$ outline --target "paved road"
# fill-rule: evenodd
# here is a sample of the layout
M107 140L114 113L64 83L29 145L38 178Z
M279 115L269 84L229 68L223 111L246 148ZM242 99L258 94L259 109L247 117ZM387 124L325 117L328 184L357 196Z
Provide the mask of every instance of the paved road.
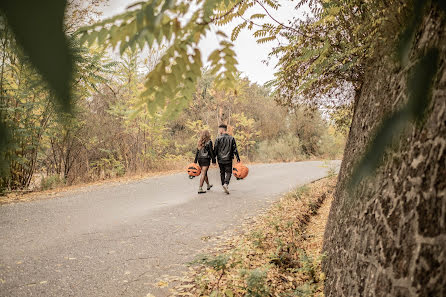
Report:
M196 194L198 179L190 180L183 174L144 179L127 184L90 187L86 190L63 194L53 199L0 206L0 296L145 296L150 292L158 296L166 296L166 292L152 286L161 275L178 273L184 268L184 264L195 257L198 250L209 244L201 239L210 236L216 236L242 222L244 218L254 215L283 193L298 185L304 184L325 176L328 168L322 162L310 161L306 162L279 164L267 164L251 166L249 178L242 181L233 180L230 187L231 195L225 195L217 185L218 175L216 168L210 172L211 181L216 185L212 191L202 195ZM340 165L335 160L333 164Z

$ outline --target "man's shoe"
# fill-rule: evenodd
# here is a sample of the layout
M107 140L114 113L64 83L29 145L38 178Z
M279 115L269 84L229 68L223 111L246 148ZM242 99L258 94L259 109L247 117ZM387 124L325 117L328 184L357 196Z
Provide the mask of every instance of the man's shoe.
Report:
M207 186L207 190L209 190L214 186L211 184Z
M224 192L227 194L229 194L228 185L226 184L224 184L223 187Z
M202 194L207 192L206 191L202 189L204 188L200 187L199 186L198 194Z

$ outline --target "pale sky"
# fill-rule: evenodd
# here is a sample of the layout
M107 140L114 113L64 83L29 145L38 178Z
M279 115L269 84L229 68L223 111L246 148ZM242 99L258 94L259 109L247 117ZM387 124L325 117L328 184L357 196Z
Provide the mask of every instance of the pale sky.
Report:
M261 84L273 79L275 70L276 59L271 59L269 66L262 62L268 58L268 55L272 48L277 45L277 41L265 44L257 44L254 38L251 36L252 32L246 31L242 31L238 38L234 43L234 49L237 55L237 59L239 63L238 69L252 81ZM232 28L241 21L237 21L225 27L217 27L212 24L212 33L208 33L205 39L201 40L200 47L204 60L206 61L209 54L218 47L219 40L222 37L217 37L215 33L219 29L225 32L229 37ZM296 12L294 9L295 3L288 0L283 0L282 6L276 11L269 11L276 19L285 24L295 16ZM135 2L135 0L109 0L109 5L103 9L103 18L110 17L125 11L126 7ZM251 9L249 13L263 13L262 9L256 10ZM302 17L301 12L298 17Z

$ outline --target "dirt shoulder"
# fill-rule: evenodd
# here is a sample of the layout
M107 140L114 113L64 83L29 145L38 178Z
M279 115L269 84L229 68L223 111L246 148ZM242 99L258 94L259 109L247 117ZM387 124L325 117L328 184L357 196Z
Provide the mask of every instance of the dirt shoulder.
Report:
M261 215L245 223L241 231L237 234L232 234L210 251L199 257L180 281L180 284L171 289L171 296L289 296L323 296L323 282L325 277L320 268L320 263L323 256L321 252L324 232L337 179L335 175L298 188L285 195Z
M38 200L49 199L56 197L61 194L70 192L74 193L81 192L87 192L94 188L106 185L119 185L126 184L152 177L164 176L184 172L184 169L176 169L174 170L149 172L141 174L137 174L121 177L113 178L91 182L78 184L67 186L61 186L54 189L40 191L42 190L6 193L8 194L0 196L0 205Z

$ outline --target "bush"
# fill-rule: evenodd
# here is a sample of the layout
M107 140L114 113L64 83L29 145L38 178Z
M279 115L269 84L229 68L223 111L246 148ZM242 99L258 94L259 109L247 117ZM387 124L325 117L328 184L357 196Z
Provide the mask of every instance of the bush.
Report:
M285 162L296 161L304 159L305 155L302 151L301 142L300 144L299 138L290 134L288 134L278 138L274 140L266 140L259 143L258 148L256 152L256 160L263 162L278 161Z
M41 190L47 190L56 188L56 187L64 185L66 181L65 180L64 178L58 175L50 175L52 176L44 177L43 178L42 177L40 186Z
M229 256L225 255L219 255L215 256L207 255L199 255L195 260L189 263L189 264L193 265L194 264L200 264L204 265L208 267L212 267L214 270L219 271L224 271L227 269L227 265L229 261Z
M245 277L246 283L246 290L247 292L246 297L264 297L269 296L269 289L266 283L267 277L267 271L258 269L252 270L242 270L241 273L242 277Z
M100 176L103 174L105 178L114 177L121 177L125 175L126 171L125 165L120 157L116 157L116 153L109 150L101 149L100 151L107 155L95 161L91 162L91 169L95 172Z
M330 127L325 134L321 137L321 141L320 152L323 157L330 159L341 159L343 155L345 144L345 139L346 141L345 135L335 132L334 128Z

